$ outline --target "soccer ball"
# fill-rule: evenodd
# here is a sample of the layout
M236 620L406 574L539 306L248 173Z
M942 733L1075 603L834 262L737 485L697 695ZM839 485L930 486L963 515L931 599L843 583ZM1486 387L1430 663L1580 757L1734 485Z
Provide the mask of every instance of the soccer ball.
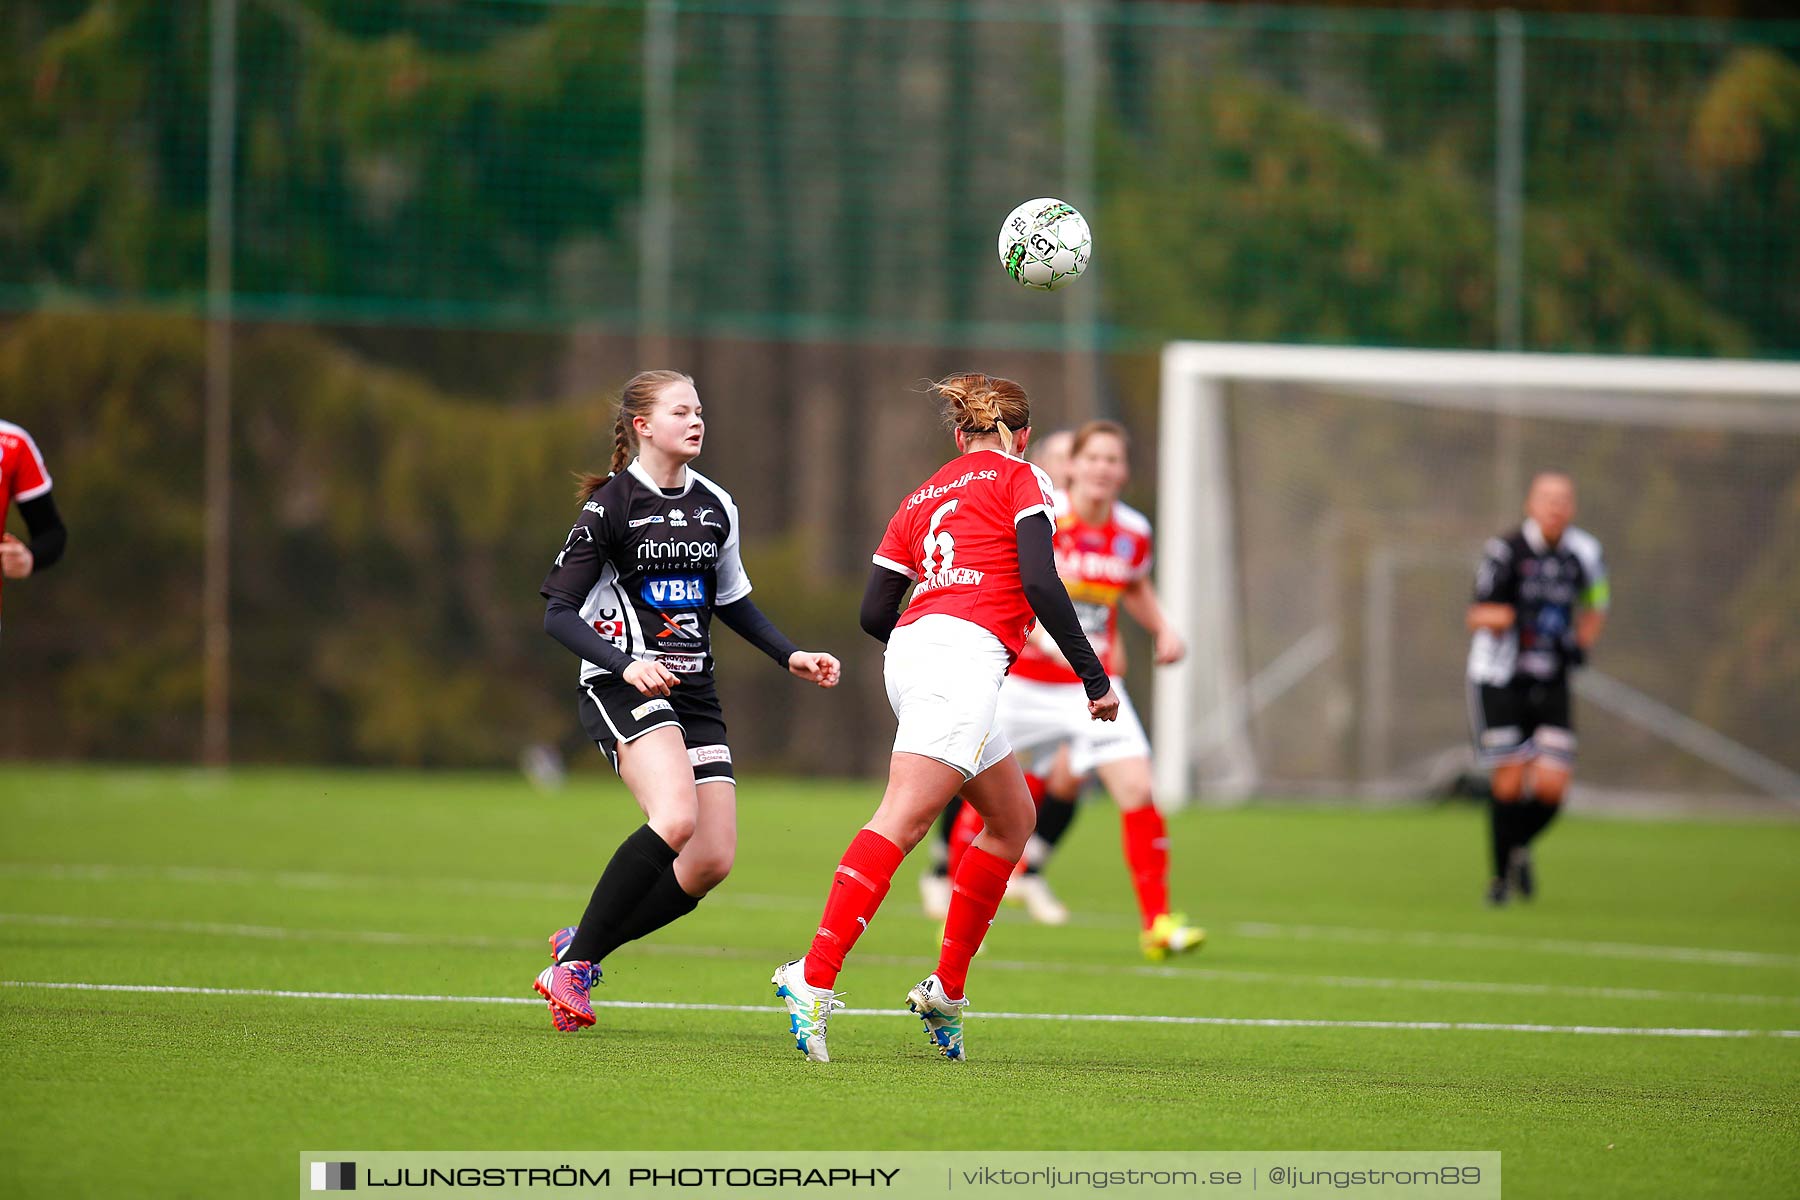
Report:
M1086 221L1073 206L1054 198L1036 198L1016 207L1003 222L997 245L1001 262L1011 277L1026 287L1053 291L1077 279L1084 272L1091 254L1091 234Z

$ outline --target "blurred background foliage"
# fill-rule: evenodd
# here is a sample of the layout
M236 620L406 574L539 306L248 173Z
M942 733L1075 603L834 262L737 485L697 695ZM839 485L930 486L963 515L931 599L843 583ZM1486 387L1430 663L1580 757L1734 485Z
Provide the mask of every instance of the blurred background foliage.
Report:
M468 764L509 762L526 741L574 739L572 663L539 633L536 586L574 511L571 474L605 460L612 388L638 367L674 364L698 375L714 427L702 468L740 496L759 599L800 640L847 652L858 677L836 698L804 694L725 636L723 682L744 757L814 769L856 769L881 751L886 719L876 653L853 625L866 555L895 496L948 452L913 383L970 364L1024 378L1043 427L1119 412L1141 431L1134 498L1147 506L1155 464L1154 350L1167 337L1491 348L1500 341L1496 174L1500 19L1491 14L1169 5L679 3L666 8L669 57L659 83L652 9L620 2L239 0L232 189L234 751L242 758ZM207 5L140 0L14 0L0 12L0 415L31 428L48 456L73 536L66 564L8 592L0 756L192 758L198 743L210 43ZM1525 349L1788 357L1800 351L1800 23L1523 16L1521 331ZM993 261L993 225L1019 199L1047 193L1073 199L1098 231L1093 278L1053 297L1016 289ZM1732 605L1751 638L1692 665L1723 705L1737 671L1776 670L1796 565L1777 547ZM1756 5L1700 6L1711 18L1767 15Z

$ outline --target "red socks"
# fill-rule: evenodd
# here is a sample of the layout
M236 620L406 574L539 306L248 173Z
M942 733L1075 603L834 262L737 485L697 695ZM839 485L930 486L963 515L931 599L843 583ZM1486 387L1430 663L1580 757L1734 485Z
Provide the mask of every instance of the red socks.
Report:
M1159 811L1151 804L1141 808L1121 813L1124 856L1136 891L1143 927L1147 930L1157 917L1168 911L1168 840L1165 823Z
M866 829L857 832L837 868L821 921L803 967L805 982L816 988L832 989L846 956L888 892L893 874L904 858L904 852L885 837Z
M947 841L947 868L951 878L955 878L963 854L984 828L984 822L972 805L964 803L959 810ZM1029 793L1035 805L1041 808L1046 792L1046 782L1042 777L1026 772L1025 779Z
M953 879L953 890L937 972L947 997L955 1001L963 997L968 967L996 913L1015 864L972 845L964 853Z
M1025 779L1028 790L1035 806L1041 809L1044 802L1047 790L1047 781L1041 776L1026 772Z
M963 856L971 844L984 828L984 822L971 804L963 803L952 826L947 847L948 853L947 862L948 872L952 879L956 878Z

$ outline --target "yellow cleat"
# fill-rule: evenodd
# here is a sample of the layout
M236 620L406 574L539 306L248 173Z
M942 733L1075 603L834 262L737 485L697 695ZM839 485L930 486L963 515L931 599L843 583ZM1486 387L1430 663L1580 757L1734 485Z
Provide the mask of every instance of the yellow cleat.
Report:
M1140 945L1147 959L1159 963L1173 955L1190 952L1202 946L1206 938L1205 929L1188 925L1186 915L1165 913L1157 917L1150 928L1140 933Z

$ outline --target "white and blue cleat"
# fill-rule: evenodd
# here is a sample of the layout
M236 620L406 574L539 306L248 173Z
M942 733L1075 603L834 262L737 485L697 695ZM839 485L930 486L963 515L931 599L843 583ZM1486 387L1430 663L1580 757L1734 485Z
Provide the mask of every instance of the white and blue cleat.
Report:
M907 995L907 1007L923 1021L928 1039L947 1061L966 1062L962 1025L962 1014L968 1003L967 999L949 1000L935 972L913 988Z
M790 1015L790 1032L795 1040L796 1048L811 1061L830 1062L826 1041L828 1021L832 1012L845 1007L838 993L812 987L804 979L803 960L794 960L777 968L771 978L777 994L784 1002Z

